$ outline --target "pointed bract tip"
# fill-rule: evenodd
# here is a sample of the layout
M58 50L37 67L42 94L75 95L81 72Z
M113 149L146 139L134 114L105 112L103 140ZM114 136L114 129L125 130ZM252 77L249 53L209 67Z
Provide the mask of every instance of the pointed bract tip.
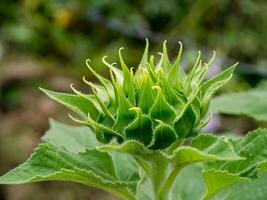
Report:
M153 90L161 91L161 87L157 85L153 86L152 87Z
M84 124L85 122L74 117L69 113L68 116L69 118L78 123Z
M90 65L91 61L90 59L86 59L86 64L88 68L91 72L92 73L96 76L97 76L97 74Z
M181 41L178 42L180 49L181 52L183 49L183 45Z
M212 50L213 54L210 60L207 64L209 66L214 60L216 56L216 53L214 49L213 52Z
M103 58L102 56L102 61L106 66L110 68L113 67L114 67L114 65L118 64L115 62L111 63L111 64L106 61L106 58L109 56L104 56Z
M133 75L133 71L134 67L131 67L130 70Z
M41 87L39 87L37 88L43 92L45 92L47 90Z
M128 111L134 111L138 114L142 113L142 112L141 108L137 107L133 107L128 109L130 110Z
M71 90L75 93L77 94L77 91L75 87L74 89L74 84L72 82L70 85Z
M162 120L156 119L154 120L160 124L163 124L164 122Z
M120 47L119 50L119 54L121 54L121 51L124 50L124 47Z
M110 65L106 60L106 58L109 56L103 56L101 60L106 66L110 67L111 63Z
M49 93L53 91L51 91L41 87L38 88L45 94L49 96Z
M102 62L104 60L105 62L105 59L109 56L106 55L102 57Z
M91 82L87 80L85 76L83 76L82 79L84 82L90 86L91 86Z
M134 111L136 113L137 117L141 117L142 116L142 112L141 108L137 107L133 107L128 110L130 111Z
M78 95L82 95L83 97L84 94L78 90L73 86L75 84L71 83L70 86L71 90L76 94Z
M86 60L86 64L91 62L91 61L88 57Z
M164 40L163 45L164 46L166 46L167 42L167 40Z

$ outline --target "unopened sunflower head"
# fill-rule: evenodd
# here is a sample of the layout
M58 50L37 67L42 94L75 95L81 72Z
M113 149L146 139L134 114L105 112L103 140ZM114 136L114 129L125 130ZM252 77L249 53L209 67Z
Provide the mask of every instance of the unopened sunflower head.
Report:
M149 45L147 40L144 54L138 67L135 71L126 65L122 57L122 47L119 52L120 69L108 63L105 56L102 60L110 72L110 81L96 73L90 65L90 61L87 59L87 65L89 69L99 82L99 84L92 83L83 78L84 82L88 84L92 90L92 94L86 95L77 90L71 85L72 90L79 98L83 98L87 100L88 116L81 115L82 120L73 119L93 128L99 141L103 143L108 143L112 140L116 139L119 143L129 140L135 140L140 142L150 149L162 149L166 148L176 141L188 137L195 137L206 123L209 104L212 94L231 78L234 69L236 64L209 80L205 81L205 76L212 61L215 55L206 63L201 60L200 52L195 60L191 70L186 74L180 66L180 62L183 48L181 42L177 58L173 64L170 61L167 53L166 42L164 42L160 60L156 64L153 56L148 57L148 51Z

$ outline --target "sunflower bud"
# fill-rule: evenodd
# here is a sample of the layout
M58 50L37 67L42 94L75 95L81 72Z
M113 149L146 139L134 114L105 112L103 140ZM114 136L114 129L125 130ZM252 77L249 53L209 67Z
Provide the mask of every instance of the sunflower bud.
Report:
M86 99L89 108L83 113L82 120L73 119L93 128L99 141L103 143L108 143L115 139L120 143L129 140L135 140L140 142L150 149L165 149L178 140L197 136L201 129L207 122L205 121L209 108L209 104L212 94L231 78L234 69L236 64L209 80L205 81L205 77L208 71L209 66L214 58L215 54L209 62L202 63L200 51L188 75L184 72L180 64L183 47L181 43L176 61L172 64L169 59L166 46L166 42L164 42L160 60L155 64L153 56L148 57L148 52L149 44L147 40L144 53L138 68L134 71L125 64L122 54L123 47L119 51L120 69L111 64L106 61L106 57L103 58L103 62L110 71L110 81L96 73L90 65L90 61L87 59L87 65L92 74L96 77L100 84L98 85L92 83L83 78L84 82L88 84L92 90L92 95L86 95L71 87L78 97ZM83 116L86 112L86 117Z

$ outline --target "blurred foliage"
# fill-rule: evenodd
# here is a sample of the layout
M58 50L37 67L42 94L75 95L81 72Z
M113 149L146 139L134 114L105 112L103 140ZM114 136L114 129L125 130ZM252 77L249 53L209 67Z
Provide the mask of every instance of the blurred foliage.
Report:
M247 116L259 121L267 121L267 106L266 102L267 96L267 81L263 81L265 82L261 82L258 86L253 89L246 91L237 93L233 93L223 94L216 97L211 101L211 109L213 113L221 113L231 115L236 115Z
M250 63L256 63L262 65L266 64L267 20L267 4L265 0L245 0L241 1L235 0L220 0L216 1L210 0L179 0L181 1L170 0L167 2L163 0L139 0L135 1L129 0L87 0L83 1L79 0L5 0L0 2L0 19L1 31L0 36L2 41L9 50L30 53L35 55L48 56L64 59L69 62L79 63L88 56L96 58L113 48L122 45L126 41L132 45L139 47L141 43L136 43L136 39L142 40L145 39L134 35L147 30L153 33L161 33L163 37L158 39L163 40L170 36L179 39L191 40L201 46L205 46L218 50L228 57L233 58ZM146 37L146 32L140 35ZM123 22L123 26L119 25ZM132 38L126 37L130 35Z

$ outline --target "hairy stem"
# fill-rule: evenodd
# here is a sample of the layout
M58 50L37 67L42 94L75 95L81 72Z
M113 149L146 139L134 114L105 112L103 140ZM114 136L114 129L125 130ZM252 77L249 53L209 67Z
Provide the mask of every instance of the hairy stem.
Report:
M128 190L124 192L123 195L123 199L126 200L137 200L132 193L131 194Z
M146 162L145 162L141 159L135 156L134 157L134 158L139 165L145 172L150 178L152 176L151 173L150 169Z
M165 182L159 191L156 196L156 200L166 200L168 199L168 195L170 190L171 189L176 178L178 174L181 170L184 167L175 167L169 175Z
M150 179L153 187L155 200L156 198L157 200L158 193L163 186L164 182L168 179L167 173L168 173L169 162L168 161L162 154L157 154L157 153L153 155L152 155L148 158L145 160L135 156L135 159L139 165Z

